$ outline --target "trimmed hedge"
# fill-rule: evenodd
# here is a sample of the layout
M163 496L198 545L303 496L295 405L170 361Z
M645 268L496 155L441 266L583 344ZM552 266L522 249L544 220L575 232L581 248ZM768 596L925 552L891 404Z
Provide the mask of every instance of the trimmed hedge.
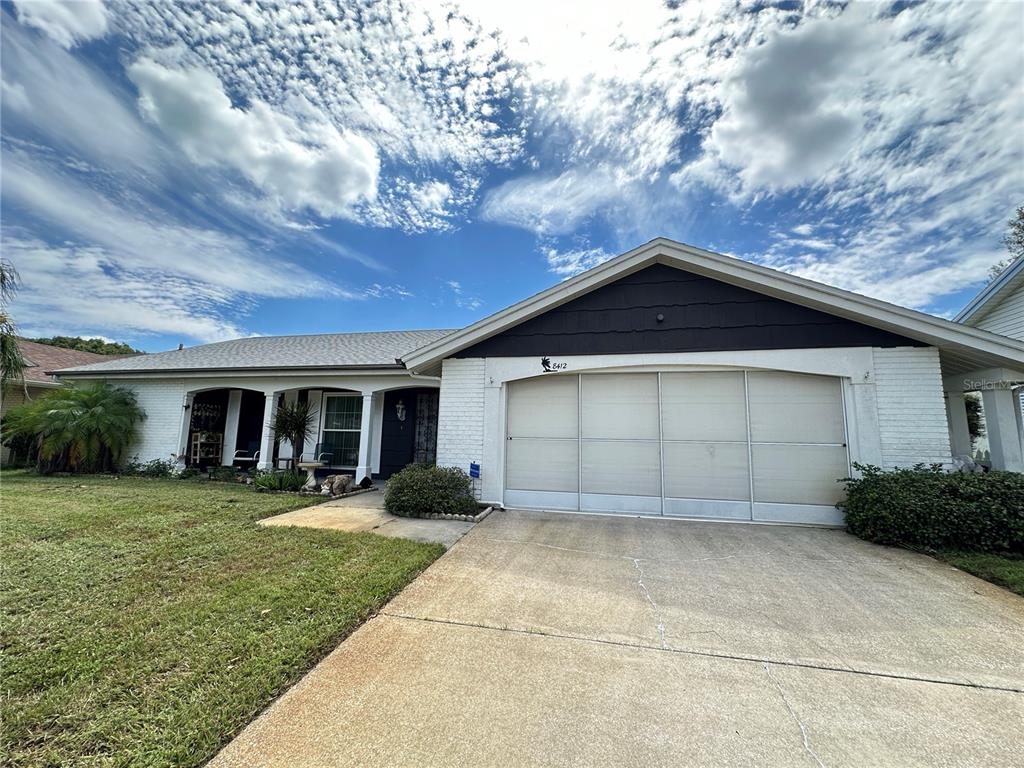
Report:
M846 479L847 497L843 505L848 530L859 537L877 543L935 550L947 549L978 552L1024 552L1024 474L997 471L981 474L947 473L938 465L884 471L875 466L854 464L863 476Z
M433 514L475 515L479 508L473 494L471 480L466 472L457 467L441 467L425 464L412 464L391 476L387 483L384 503L387 511L398 516L413 517L422 517Z

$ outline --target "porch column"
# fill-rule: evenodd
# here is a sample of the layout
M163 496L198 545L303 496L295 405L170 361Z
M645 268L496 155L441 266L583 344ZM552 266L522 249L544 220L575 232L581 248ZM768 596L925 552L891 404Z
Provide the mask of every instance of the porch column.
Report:
M192 411L195 393L187 392L184 397L180 427L179 443L175 451L177 455L177 464L183 466L187 466L189 461L190 447L188 443L191 423Z
M312 421L313 425L313 429L310 435L303 443L303 458L308 461L317 461L318 457L316 451L318 444L322 443L321 418L321 411L323 395L322 390L308 390L307 395L307 400L310 405L310 411L313 417Z
M372 475L371 457L372 453L372 429L373 393L364 393L363 398L361 418L358 466L356 467L355 482L359 482L365 477Z
M222 460L222 466L232 466L234 455L237 449L237 441L242 395L241 390L234 389L229 391L226 416Z
M1016 405L1012 390L1007 388L982 389L982 400L993 469L999 469L1017 472L1024 472L1024 458L1018 433Z
M946 392L947 418L950 436L952 453L953 457L972 455L972 447L968 424L965 401L965 394L961 392Z
M272 423L276 412L278 392L267 392L265 396L265 403L261 434L260 457L257 467L264 470L270 470L274 468L273 454L276 437L272 428Z
M1024 455L1024 388L1013 390L1018 433L1021 444L1022 455Z

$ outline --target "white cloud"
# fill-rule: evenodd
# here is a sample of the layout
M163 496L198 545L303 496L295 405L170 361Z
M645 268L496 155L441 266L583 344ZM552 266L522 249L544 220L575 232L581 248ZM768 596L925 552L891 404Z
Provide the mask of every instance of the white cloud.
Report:
M554 247L543 248L544 255L551 272L566 277L571 277L579 273L596 266L618 255L599 248L576 248L565 251L561 251Z
M443 282L454 295L454 303L460 308L473 311L479 308L483 305L483 301L479 297L467 295L464 290L462 285L459 281L453 280L448 280Z
M360 221L415 231L450 228L452 215L469 207L486 166L506 164L519 156L524 142L522 110L509 108L519 73L504 55L498 39L449 4L421 5L354 2L323 7L303 3L257 9L246 5L129 2L120 4L113 22L121 33L151 50L175 50L182 54L181 68L199 68L218 79L224 91L304 124L311 109L342 133L361 137L374 147L382 163L375 200L370 195L360 209ZM448 196L440 195L440 184L450 185Z
M569 233L577 229L599 208L614 201L619 195L610 171L601 168L591 171L568 170L555 177L529 176L507 182L494 190L487 196L481 208L481 216L486 220L522 227L541 235L556 235Z
M216 76L198 68L173 69L143 57L128 67L128 74L140 91L140 106L144 114L200 165L228 166L241 173L286 210L299 211L307 208L325 217L349 216L355 203L375 198L380 164L375 148L363 137L337 129L304 100L296 99L295 108L302 120L276 111L262 101L252 100L248 111L234 107Z
M5 255L17 264L23 282L11 309L19 320L21 332L35 337L59 334L96 336L96 330L115 330L117 335L134 334L176 334L206 342L235 338L246 334L239 326L222 316L226 310L238 311L237 303L230 294L212 289L201 281L185 279L158 269L127 269L102 248L71 245L50 246L38 240L12 237L5 234L3 245Z
M323 216L416 233L461 227L495 168L517 170L484 195L480 217L537 233L539 254L555 273L568 275L599 261L617 248L660 234L702 241L750 258L921 307L977 278L999 257L998 234L1024 191L1024 94L1019 87L1024 55L1011 29L1019 28L1019 7L1014 3L808 4L798 10L774 4L632 2L627 12L595 12L591 3L519 2L291 4L258 8L243 4L125 2L108 17L145 100L148 125L126 103L117 78L105 79L75 54L13 23L4 28L4 147L29 139L50 145L46 186L15 167L22 205L39 205L40 217L134 270L146 249L170 255L172 242L187 254L215 247L254 266L261 279L273 272L272 242L283 231L321 244L324 254L349 255L320 232ZM102 233L80 214L45 201L50 189L65 204L81 199L86 175L100 194L85 210L127 227L125 234ZM222 288L224 279L216 268L210 285ZM32 126L42 137L11 133Z
M855 4L837 18L810 19L793 30L774 30L764 44L752 48L739 58L738 67L721 85L722 116L712 126L704 147L708 156L736 169L743 190L764 188L773 191L818 181L839 166L845 156L853 150L864 128L866 94L861 92L871 65L887 42L870 24L862 7Z
M202 281L221 290L267 296L298 296L324 292L317 276L281 258L255 258L253 244L217 229L184 224L165 218L143 206L133 209L108 198L97 190L39 164L23 153L9 151L4 153L3 196L6 206L18 206L45 222L49 234L102 248L125 267L133 270L158 267L163 271L189 279Z
M365 296L369 298L380 299L396 299L403 300L407 298L411 298L416 295L401 285L385 285L378 283L372 283L364 289Z
M27 33L14 24L0 25L3 51L3 132L5 138L28 134L36 143L45 142L52 149L59 150L108 171L123 171L141 174L135 178L154 178L162 175L166 158L133 109L129 108L115 84L82 58L50 42Z
M15 0L15 4L18 20L24 24L41 30L64 48L69 49L81 42L102 37L107 33L108 25L107 14L102 0Z

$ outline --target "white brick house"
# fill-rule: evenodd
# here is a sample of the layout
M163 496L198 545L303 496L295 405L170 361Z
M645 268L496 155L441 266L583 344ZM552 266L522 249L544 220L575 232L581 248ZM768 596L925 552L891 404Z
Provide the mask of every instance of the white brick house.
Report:
M465 468L480 465L482 500L498 505L582 512L841 525L839 478L850 475L856 462L886 467L952 463L960 438L956 383L992 371L1024 381L1024 341L962 325L664 239L657 239L461 330L244 339L59 372L66 380L107 380L133 387L148 415L135 451L140 460L174 455L188 461L213 457L224 465L259 452L259 466L269 467L292 454L266 427L280 402L310 400L319 417L315 444L298 446L304 459L320 453L328 464L364 475L387 476L406 463L425 460ZM1000 454L1001 467L1023 470L1019 454ZM993 409L998 428L1018 430L1018 422Z

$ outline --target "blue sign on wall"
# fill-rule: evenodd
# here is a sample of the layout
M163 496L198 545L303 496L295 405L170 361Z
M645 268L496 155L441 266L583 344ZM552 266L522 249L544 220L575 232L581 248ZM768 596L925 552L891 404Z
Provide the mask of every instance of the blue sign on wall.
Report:
M480 478L480 463L471 462L469 466L469 474L471 478Z

